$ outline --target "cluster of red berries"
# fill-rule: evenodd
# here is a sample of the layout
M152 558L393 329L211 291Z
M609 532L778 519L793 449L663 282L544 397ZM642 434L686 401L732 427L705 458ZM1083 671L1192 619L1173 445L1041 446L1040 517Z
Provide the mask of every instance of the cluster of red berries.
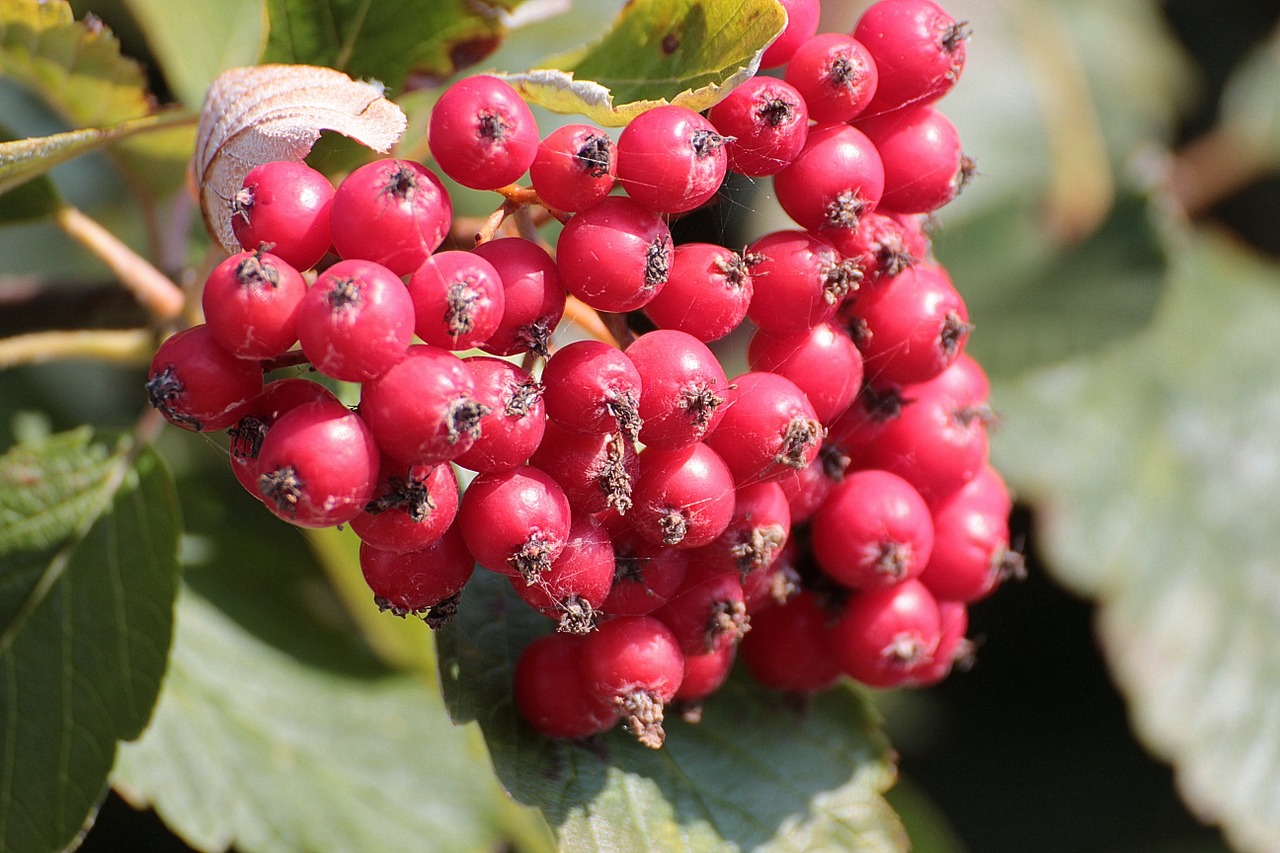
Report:
M987 461L988 383L979 365L962 352L970 330L964 302L930 252L924 219L955 196L971 169L952 125L931 105L959 79L967 30L929 0L878 0L850 34L816 34L818 0L789 0L790 24L762 59L784 76L752 78L703 116L678 105L647 110L614 138L590 124L567 125L541 139L532 113L511 86L492 76L470 76L445 91L431 115L429 145L437 168L467 188L500 191L530 231L532 208L565 222L554 255L525 235L488 239L468 251L441 248L454 221L448 192L430 169L409 160L383 159L354 170L337 187L303 163L270 162L251 171L227 212L243 250L216 267L203 288L205 323L172 336L158 350L147 387L153 404L178 426L229 431L231 467L244 486L282 519L305 527L347 524L361 537L360 565L380 607L444 623L476 565L506 575L517 594L559 626L528 645L515 670L515 701L530 725L550 737L586 737L624 720L646 745L661 745L663 707L674 700L692 708L721 685L738 653L760 683L785 691L821 691L845 674L874 687L935 683L966 653L967 607L1020 565L1008 542L1009 491ZM772 179L778 200L799 227L764 235L740 252L709 243L672 244L668 220L712 201L728 171ZM619 342L551 343L569 298L607 316ZM749 372L729 379L709 346L747 320ZM304 362L329 379L361 384L354 412L320 382L296 376L264 384L264 372ZM464 491L458 470L475 472Z

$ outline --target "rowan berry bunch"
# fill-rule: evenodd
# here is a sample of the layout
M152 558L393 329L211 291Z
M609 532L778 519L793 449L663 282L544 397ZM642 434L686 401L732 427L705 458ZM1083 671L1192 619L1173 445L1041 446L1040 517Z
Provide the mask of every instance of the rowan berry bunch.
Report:
M548 617L548 632L528 645L515 670L514 699L529 724L548 737L587 737L624 721L645 745L662 745L664 708L673 701L689 712L721 686L737 656L760 683L782 691L821 691L845 676L878 688L936 683L968 654L966 607L1021 567L1009 541L1010 493L988 461L989 386L980 366L963 352L971 329L963 300L930 250L927 219L956 195L973 169L951 123L933 106L960 78L968 30L930 0L878 0L850 33L817 33L817 0L787 0L791 23L762 59L782 75L753 77L703 115L673 104L645 111L614 137L587 123L564 126L542 138L529 107L501 78L474 75L445 90L431 116L429 143L436 168L461 185L504 197L471 250L445 245L455 223L448 192L431 168L405 159L378 159L333 184L303 163L270 162L251 171L227 212L243 250L214 269L202 292L206 323L172 335L157 351L147 387L153 405L184 429L229 431L231 468L245 488L281 519L305 527L349 525L361 539L360 564L380 608L446 623L475 566L506 576L517 595ZM796 227L762 235L741 251L709 243L672 244L670 219L713 202L728 172L767 179ZM730 378L707 344L749 325L748 372ZM332 381L360 384L354 411L320 381L295 375L263 383L272 370L303 364ZM597 338L562 343L555 332L567 310ZM552 253L536 229L552 217L565 224Z

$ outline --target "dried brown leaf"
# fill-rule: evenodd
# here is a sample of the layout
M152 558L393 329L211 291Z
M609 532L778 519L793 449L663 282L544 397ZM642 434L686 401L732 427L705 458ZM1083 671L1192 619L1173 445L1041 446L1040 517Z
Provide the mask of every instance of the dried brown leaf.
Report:
M232 230L228 203L249 171L262 163L278 160L302 161L325 129L338 132L378 152L387 152L402 137L408 121L399 107L384 97L381 85L355 81L339 71L323 67L303 65L262 65L228 70L215 79L206 96L198 129L192 173L199 190L201 208L208 230L229 253L240 250Z

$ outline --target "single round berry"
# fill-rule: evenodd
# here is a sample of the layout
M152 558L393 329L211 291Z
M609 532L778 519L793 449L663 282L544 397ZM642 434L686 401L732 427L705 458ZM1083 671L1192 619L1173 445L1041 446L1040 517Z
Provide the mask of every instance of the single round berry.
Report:
M790 471L804 468L815 458L825 431L804 393L791 381L771 373L749 372L734 379L727 396L727 410L720 424L708 437L706 443L722 457L739 485L778 479Z
M786 494L777 482L748 484L736 490L733 515L724 532L713 542L698 550L697 559L705 563L734 570L740 577L768 568L789 540L792 520Z
M701 719L701 702L712 695L727 681L736 657L737 645L731 644L715 648L708 652L697 654L684 654L684 671L681 684L674 698L679 705L682 717L687 721L696 722Z
M521 715L538 733L551 738L584 738L608 730L619 720L619 711L612 696L600 697L588 689L582 667L582 653L585 641L582 636L565 633L554 633L536 638L525 647L517 661L514 674L514 698Z
M545 615L558 620L559 630L571 633L587 633L595 628L601 608L609 593L615 573L615 560L613 546L607 530L588 515L573 519L564 548L545 570L529 575L510 575L509 580L516 593L527 603Z
M1023 557L1010 547L1009 520L1012 504L1007 487L997 471L988 464L969 482L933 507L935 541L932 556L919 580L940 600L972 602L986 597L1004 580L1025 575Z
M563 490L549 474L528 465L506 471L477 475L464 492L459 512L458 522L468 546L477 562L491 571L520 576L531 582L550 567L553 560L563 551L569 535L571 520L570 506Z
M974 646L964 637L968 627L968 612L964 602L939 600L938 604L940 628L940 639L931 661L917 670L912 679L913 684L923 686L935 684L943 680L955 666L966 668L972 665Z
M207 278L201 295L202 307L209 327L222 347L240 358L255 359L275 358L290 349L298 340L296 319L298 307L307 289L304 279L298 271L275 255L259 251L234 254L219 264Z
M584 639L581 655L581 665L588 692L603 701L611 702L641 743L652 748L659 748L665 739L663 724L665 704L674 698L683 678L683 655L672 632L656 618L641 616L619 616L604 622Z
M488 261L499 274L504 290L504 308L499 326L481 346L484 351L500 357L530 352L545 357L550 354L550 339L564 312L566 296L555 261L537 243L517 237L490 240L475 247L472 252Z
M371 261L352 260L338 262L322 273L300 301L297 314L297 329L302 351L316 368L330 377L344 381L363 382L382 375L404 357L413 337L414 319L413 301L401 280L387 268Z
M402 617L411 614L420 615L435 630L450 622L456 611L458 597L474 572L474 563L457 528L449 528L440 537L418 550L400 553L377 550L367 542L362 542L359 553L359 560L363 575L380 609Z
M743 255L716 244L694 242L675 247L671 268L666 285L645 307L646 314L660 328L682 331L702 341L709 342L723 337L736 328L747 314L753 295L753 265L757 256Z
M853 37L840 33L825 33L817 35L800 45L787 67L784 78L804 97L811 119L820 124L849 121L863 111L871 101L878 84L878 70L868 49Z
M712 351L695 336L677 330L659 329L638 336L624 351L641 377L643 390L639 403L639 413L642 423L638 438L647 446L668 450L678 449L702 440L717 426L723 414L728 381L721 365Z
M606 197L614 185L617 164L615 143L605 132L595 126L584 124L570 124L557 129L542 140L529 170L532 185L542 202L553 209L574 212L586 209Z
M808 693L824 690L834 684L841 674L841 667L829 649L830 633L837 617L814 592L805 589L783 604L752 613L751 630L742 641L741 654L748 670L757 681L766 687L777 690Z
M464 350L476 347L486 342L500 326L505 303L504 287L498 272L489 262L475 253L459 251L442 251L428 257L410 276L408 287L415 313L415 331L423 342L451 350Z
M934 531L928 505L912 485L895 474L879 470L862 470L848 474L832 491L812 520L811 541L814 556L827 576L852 589L866 589L894 585L919 576L927 564L933 547Z
M658 295L668 280L673 254L670 231L660 215L627 198L611 196L573 217L565 226L558 241L556 258L561 280L568 291L590 307L603 311L624 312L643 307Z
M521 367L503 359L484 356L475 356L464 360L475 380L474 400L486 411L478 423L479 434L469 448L453 460L457 465L480 473L510 469L526 462L541 443L546 424L545 409L542 400L543 386Z
M516 181L529 169L539 146L539 133L535 118L526 103L510 85L498 78L486 74L463 78L446 89L432 109L428 140L432 155L442 171L460 184L473 189L493 190Z
M782 33L765 50L761 57L760 68L765 69L779 67L788 63L800 45L814 36L819 27L821 10L820 0L779 0L781 4L787 12L787 23Z
M258 479L258 458L263 440L273 425L284 413L305 403L320 401L339 402L333 393L318 383L298 376L273 381L264 386L259 394L241 408L238 421L228 428L229 446L229 457L233 474L245 489L256 498L262 499Z
M935 599L919 581L912 579L893 586L863 591L848 597L845 607L831 633L830 646L835 659L846 674L869 687L888 688L910 684L932 662L941 638L940 617Z
M972 161L966 160L956 128L943 114L929 105L917 105L859 121L857 125L875 145L881 157L885 175L884 191L878 209L908 214L933 212L956 197L972 167Z
M436 175L420 163L402 159L387 158L363 165L349 174L338 187L331 214L334 248L342 258L374 261L388 268L397 276L408 275L441 245L452 224L452 205L448 193Z
M931 103L946 94L957 82L964 67L969 29L965 23L957 21L931 0L879 0L868 7L858 21L852 35L864 44L875 60L879 74L879 81L874 98L863 113L869 115L886 113L904 106Z
M866 304L887 290L895 276L914 264L927 258L930 249L923 232L913 233L900 221L889 214L876 210L861 216L857 229L830 229L823 234L846 261L856 265L862 275L856 293L850 293L845 304Z
M794 382L811 402L818 420L829 425L852 404L862 383L863 363L861 354L846 331L829 323L821 323L811 329L788 335L772 334L762 328L753 335L748 345L748 362L751 370L775 373Z
M414 464L435 464L452 460L467 450L479 435L479 424L487 409L475 399L475 380L467 364L449 351L423 344L410 347L404 358L384 374L362 385L360 410L385 454L399 461Z
M351 528L363 542L382 551L401 553L422 549L439 539L454 521L459 506L460 494L456 477L450 465L409 465L384 458L373 497L361 513L350 521Z
M227 428L239 420L241 408L263 389L262 369L257 362L237 358L219 345L212 330L204 323L176 333L161 344L152 360L146 388L150 403L172 424L192 431L209 431Z
M713 541L724 531L732 517L734 505L734 481L729 469L717 453L702 442L678 450L664 451L649 447L640 454L640 474L632 493L633 507L629 516L636 531L652 542L687 548L697 547Z
M682 213L699 207L714 196L724 178L727 167L725 139L706 118L688 108L674 104L652 108L629 122L620 135L617 145L617 181L636 202L652 210L664 213Z
M625 515L632 507L632 491L639 472L637 455L631 440L618 431L587 434L570 432L549 421L546 425L542 441L530 460L532 464L550 473L563 488L573 509L578 513L594 514L610 512Z
M331 245L330 214L335 191L327 177L304 163L289 161L273 161L255 167L243 178L242 187L231 199L230 208L232 230L241 246L250 253L266 246L267 250L298 270L307 270L320 261Z
M780 334L796 333L813 327L834 317L842 301L858 289L863 274L855 262L843 260L830 244L806 232L791 230L770 232L747 247L747 254L752 258L755 287L747 314L758 327Z
M883 191L884 167L873 143L860 131L845 123L817 127L809 133L804 148L791 164L774 176L774 188L778 201L786 213L803 228L821 233L829 229L852 229L857 227L861 217L876 208Z
M615 551L615 577L610 593L603 605L603 610L610 615L639 615L649 613L666 602L679 589L687 573L691 555L697 552L651 542L632 531L623 531L613 535Z
M670 628L685 654L701 654L736 645L750 629L740 575L735 567L726 568L694 559L681 586L665 604L653 611L653 615Z
M750 79L737 88L710 110L708 117L719 133L727 139L726 150L728 168L738 174L754 177L771 176L790 164L802 149L808 133L809 113L803 96L787 82L772 77L758 76Z
M543 371L544 401L548 418L566 430L579 433L598 434L619 431L632 440L636 439L642 426L638 409L642 393L642 382L639 372L625 353L599 341L583 340L571 343L557 350L548 360Z
M259 490L268 509L281 518L301 527L326 527L349 522L363 510L373 496L378 477L380 458L377 444L361 418L339 403L321 401L303 404L283 413L263 439L258 458Z

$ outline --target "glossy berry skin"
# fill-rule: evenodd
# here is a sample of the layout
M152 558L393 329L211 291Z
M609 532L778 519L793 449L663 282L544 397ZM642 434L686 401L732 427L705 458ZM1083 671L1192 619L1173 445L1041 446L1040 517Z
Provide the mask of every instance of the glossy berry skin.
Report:
M384 458L373 497L361 513L350 521L351 528L363 542L382 551L404 553L422 549L439 539L454 521L459 506L460 494L456 476L449 464L429 465L407 465Z
M789 539L770 565L766 568L748 573L742 580L745 606L749 615L754 619L756 614L786 603L802 591L801 578L796 567L799 556L799 548L795 539Z
M940 112L930 105L916 105L861 121L856 124L876 146L884 166L885 184L878 209L906 214L931 213L954 199L962 187L967 166L956 127Z
M700 441L718 425L722 416L728 382L723 369L713 352L697 337L677 330L659 329L638 336L624 351L641 377L643 390L639 403L639 414L642 421L639 437L646 446L667 450L679 449Z
M751 615L751 629L742 641L740 653L748 670L756 681L771 689L791 692L810 693L826 689L834 684L841 674L841 668L829 649L829 636L837 616L827 608L812 591L804 590L785 603Z
M666 736L662 726L664 705L675 697L682 681L684 668L683 655L673 634L661 621L649 616L619 616L604 622L584 639L582 651L582 670L588 691L601 701L612 702L643 745L659 748Z
M453 460L470 447L479 434L479 421L486 411L474 397L475 380L466 364L451 352L424 344L411 346L402 360L384 374L362 385L360 410L384 453L396 460L412 464L436 464Z
M548 418L567 431L585 434L599 434L620 431L634 441L641 427L637 408L642 395L642 382L639 372L625 353L600 341L584 340L571 343L559 349L548 359L543 372L544 402Z
M545 615L558 620L562 631L584 633L594 629L601 608L609 593L615 573L615 559L611 539L603 526L588 516L580 516L573 519L564 549L545 570L531 576L508 575L512 587L522 600Z
M302 351L316 368L330 377L344 381L361 382L379 377L403 358L413 337L414 311L412 299L399 278L387 268L368 260L339 261L321 274L300 301L297 313L297 329Z
M463 493L458 521L467 544L477 562L495 572L523 577L531 581L548 568L564 549L570 532L571 518L570 506L563 490L549 474L526 464L508 471L478 475Z
M724 459L739 486L779 479L791 471L804 468L815 458L825 431L804 393L791 381L771 373L749 372L734 379L727 396L727 410L720 424L708 437L706 443Z
M376 262L388 268L397 276L408 275L441 245L452 224L452 204L447 192L435 173L421 164L410 160L387 158L363 165L349 174L338 187L330 217L335 251L345 259L362 259Z
M246 251L257 251L265 244L271 244L269 251L297 270L308 270L323 258L331 244L330 213L335 191L327 177L304 163L289 161L273 161L255 167L243 178L242 187L231 200L231 226L237 240Z
M378 477L380 460L377 444L361 418L339 403L322 401L302 404L282 414L263 440L258 459L259 490L268 509L281 518L298 526L316 528L346 523L359 514L373 497Z
M704 342L716 340L730 333L746 315L754 293L752 260L730 249L710 243L687 243L676 247L668 279L664 288L645 307L646 314L660 328L682 331Z
M506 360L487 356L475 356L464 360L475 381L474 399L486 412L479 421L479 434L469 448L453 460L460 466L480 473L506 470L525 463L541 443L545 428L545 408L542 401L543 386L524 369Z
M333 393L318 383L298 376L273 381L264 386L259 394L241 408L237 422L228 428L230 465L234 476L248 492L258 499L262 499L258 481L258 458L262 442L270 429L284 413L304 403L320 401L339 402Z
M686 548L698 547L714 540L725 530L732 518L734 503L734 481L729 469L719 455L704 443L697 443L678 450L666 451L648 448L640 454L640 473L632 493L633 506L628 516L635 530L651 542Z
M479 255L461 251L440 251L428 257L410 276L407 286L415 311L415 332L423 342L451 350L464 350L476 347L487 341L499 328L505 304L505 293L502 281L496 269Z
M694 559L682 585L670 599L651 614L670 628L685 654L703 654L736 645L748 630L748 622L740 574L735 567L726 568Z
M875 209L884 189L884 166L873 143L860 131L850 125L836 124L818 127L810 131L803 149L792 163L774 176L775 194L784 211L803 228L821 233L828 229L855 229L862 215Z
M227 428L239 419L242 406L259 393L263 386L262 369L256 362L237 358L219 345L213 332L206 324L200 324L174 334L162 343L153 358L146 387L150 403L172 424L192 431L209 431Z
M860 590L894 585L919 576L929 561L934 542L934 531L928 505L913 486L898 476L883 470L862 470L849 473L831 492L812 520L811 541L814 556L826 575L847 587Z
M697 703L709 697L721 687L729 677L736 655L737 645L726 645L701 654L684 654L684 671L681 684L674 697L677 702L688 703Z
M632 531L623 531L613 534L615 553L615 578L608 597L602 606L605 612L612 615L640 615L649 613L666 602L680 587L687 573L691 557L696 551L674 548L650 542Z
M550 338L564 312L566 297L556 264L549 254L534 242L516 237L491 240L474 247L472 253L488 261L498 273L504 288L504 310L498 327L480 347L492 355L507 356L530 352L546 357L550 351Z
M259 252L243 252L231 256L219 264L207 278L201 296L206 321L220 345L237 357L250 359L269 359L281 355L297 342L296 313L307 287L300 273L277 256Z
M774 482L741 485L736 491L733 515L724 532L713 542L698 550L695 559L703 563L733 570L741 577L768 567L789 540L791 528L791 516L787 498L781 486Z
M912 579L893 586L864 591L849 597L831 633L830 646L835 659L845 673L865 685L877 688L890 688L913 683L931 663L941 640L941 626L937 601L918 580Z
M895 276L914 264L927 258L929 251L927 240L922 242L908 230L904 224L889 214L876 210L861 216L857 229L828 229L823 235L846 260L856 264L862 275L857 292L850 294L849 303L867 304L887 290Z
M824 33L815 36L800 45L787 67L784 78L804 97L811 119L820 124L849 121L863 111L871 101L878 83L878 72L874 60L865 46L851 36L840 33Z
M568 291L590 307L609 312L623 312L641 308L657 296L668 280L673 254L670 231L660 215L627 198L611 195L589 209L575 215L565 226L558 241L556 258L561 280Z
M592 514L612 512L625 515L632 507L632 493L639 470L638 458L632 442L619 432L584 434L567 431L550 422L545 425L543 438L529 462L551 474L563 488L575 513Z
M885 113L904 106L931 103L946 94L960 78L966 56L967 25L958 22L932 0L878 0L865 11L856 24L853 35L864 44L875 60L881 78L875 95L865 111L866 116Z
M820 0L780 0L788 15L786 27L776 40L765 49L761 59L760 68L765 69L779 67L787 63L801 44L814 36L819 28L821 8Z
M1010 549L1009 520L1012 504L1007 487L997 471L988 464L969 482L933 507L935 545L932 557L920 579L938 599L969 603L986 597L1007 577L1020 575L1024 571L1020 555Z
M673 104L652 108L629 122L620 135L617 144L617 180L631 198L647 208L662 213L682 213L700 207L714 196L724 178L727 168L725 141L708 119L685 107Z
M718 132L728 140L725 146L728 168L738 174L754 177L771 176L790 164L802 149L808 133L809 111L803 96L787 82L772 77L758 76L748 80L711 108L707 116Z
M973 645L964 637L968 627L968 612L964 602L939 600L938 604L940 628L940 639L931 661L921 667L914 673L912 683L918 686L929 686L940 682L957 666L966 667L972 663Z
M598 127L586 124L570 124L557 129L542 140L529 170L532 185L542 202L553 209L574 212L586 209L606 197L615 183L617 166L616 143Z
M751 370L775 373L794 382L811 402L818 420L824 424L831 423L850 406L856 397L863 378L862 356L846 331L829 323L821 323L811 329L788 335L776 335L760 329L753 335L748 345L748 363Z
M480 190L493 190L516 181L529 169L539 146L539 133L535 119L527 104L510 85L498 78L487 75L473 75L460 80L446 89L432 109L428 139L433 158L442 171L463 186Z
M611 729L619 719L619 712L612 696L600 697L589 691L582 668L582 651L586 640L582 636L564 633L553 633L536 638L527 645L517 660L514 676L514 699L522 717L535 730L546 737L559 739L584 738Z
M382 551L363 541L359 551L359 561L363 575L381 609L399 615L422 614L434 628L441 627L453 615L449 607L441 607L442 613L434 612L438 605L446 604L461 592L474 572L474 563L457 528L449 528L437 539L417 550L399 553Z
M747 255L752 258L755 286L747 314L758 327L779 334L796 333L830 320L835 316L841 302L859 287L861 273L855 264L844 261L829 243L804 231L782 230L766 234L748 246Z
M849 328L863 355L866 376L873 382L884 385L921 383L935 377L955 361L963 351L971 329L967 306L944 269L939 264L915 264L896 276L886 291L868 304L854 304Z

